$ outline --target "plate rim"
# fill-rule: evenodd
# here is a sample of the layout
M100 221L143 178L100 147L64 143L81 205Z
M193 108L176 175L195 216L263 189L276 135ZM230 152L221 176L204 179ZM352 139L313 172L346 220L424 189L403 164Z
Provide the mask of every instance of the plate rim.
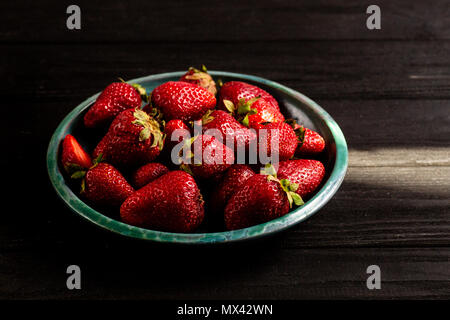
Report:
M234 78L238 80L248 80L274 88L300 101L311 110L319 115L328 127L334 139L336 146L336 159L331 173L327 180L311 199L302 206L295 209L283 216L270 221L243 229L209 233L177 233L152 230L129 225L104 215L86 204L68 187L58 165L59 146L66 132L76 117L96 99L100 93L96 93L82 102L64 117L51 137L47 152L47 170L52 185L58 195L69 208L83 218L106 230L128 237L145 240L168 243L201 244L223 243L254 239L281 231L291 227L309 218L321 209L333 196L341 185L346 173L348 165L348 152L346 140L340 128L333 118L318 104L303 94L274 81L257 76L238 73L210 70L210 75L217 77L224 76ZM176 72L161 73L133 79L126 81L135 83L182 76L186 71L174 71Z

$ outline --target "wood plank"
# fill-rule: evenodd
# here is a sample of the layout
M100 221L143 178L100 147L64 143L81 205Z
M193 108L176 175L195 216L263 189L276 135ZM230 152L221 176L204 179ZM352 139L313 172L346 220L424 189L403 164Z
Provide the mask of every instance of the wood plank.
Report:
M386 166L399 165L409 166L414 165L447 165L450 151L450 102L445 100L339 100L317 99L318 103L334 118L341 128L345 136L351 153L349 159L351 165L382 165Z
M133 3L91 0L77 2L82 8L83 30L71 33L65 29L65 4L25 1L0 3L0 75L4 81L0 89L6 119L18 119L0 127L2 149L8 152L1 161L8 190L7 199L14 207L4 212L0 226L0 298L98 298L209 299L392 298L450 298L450 123L449 110L450 88L450 7L447 0L417 3L382 0L376 3L382 7L382 30L369 32L365 27L367 3L358 1L257 1L245 3L233 0L214 4L198 1L157 3L149 1ZM319 102L337 121L346 135L350 151L348 173L340 190L322 210L309 220L282 233L249 243L210 247L178 247L134 241L103 232L70 212L57 198L49 183L45 167L45 152L50 137L58 122L77 104L118 77L133 78L155 73L186 69L188 65L205 63L212 69L254 74L278 81L302 92ZM76 292L66 290L66 266L75 263L82 267L83 290ZM370 291L365 287L366 267L372 264L380 265L382 272L382 290Z
M350 39L416 39L421 40L450 39L450 9L446 0L435 0L431 3L422 2L378 0L376 4L381 8L382 30L369 31L366 26L366 8L373 3L369 1L349 0L345 1L335 0L320 1L314 0L303 1L287 0L282 2L270 0L246 1L232 0L213 3L209 1L169 1L163 2L149 1L129 2L117 1L81 0L77 1L82 13L82 30L70 31L66 28L66 10L68 3L56 3L52 1L3 1L0 5L0 42L58 42L62 43L83 42L122 42L129 43L178 41L190 42L232 41L242 43L250 41L306 40L329 39L335 40Z
M244 43L237 45L233 43L223 43L219 45L201 44L129 44L125 46L112 44L93 45L0 45L0 75L6 82L0 89L0 95L5 99L14 100L18 98L30 101L62 101L72 98L83 99L101 90L119 76L130 79L156 73L183 70L189 66L204 63L212 69L258 75L284 84L298 90L314 99L325 100L349 99L353 100L432 99L450 99L450 42L432 41L416 42L394 41L377 42L369 41L346 41L338 42L315 41L311 42L278 42L271 46L264 42Z
M379 246L448 246L450 242L450 196L449 167L399 168L373 167L367 168L351 167L340 189L333 199L316 215L309 220L290 231L284 240L285 246L296 248L302 247Z
M444 146L440 147L402 147L382 148L378 147L367 150L363 150L351 149L349 153L349 167L370 167L374 166L381 167L389 167L389 170L396 170L392 168L395 167L440 166L450 166L450 149L444 142Z
M86 299L174 299L267 299L378 298L450 298L450 248L424 249L419 248L345 249L341 248L316 250L307 249L297 250L281 250L271 242L255 246L200 248L137 247L125 249L112 248L101 251L94 251L82 246L74 250L18 252L2 254L0 271L0 290L0 298L19 299L79 298ZM82 273L82 290L68 291L65 286L67 265L75 263L81 266ZM374 263L381 268L381 290L368 290L366 286L366 268Z

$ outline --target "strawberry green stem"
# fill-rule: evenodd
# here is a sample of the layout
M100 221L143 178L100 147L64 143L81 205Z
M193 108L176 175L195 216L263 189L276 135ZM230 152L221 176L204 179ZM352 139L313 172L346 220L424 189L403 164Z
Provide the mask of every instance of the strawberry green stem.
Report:
M304 203L300 195L297 194L296 191L298 188L298 184L290 182L288 179L278 179L276 171L272 164L268 163L270 164L266 164L265 169L261 170L261 174L267 175L268 181L273 181L279 183L281 187L287 196L290 208L292 208L293 204L297 206L303 205Z

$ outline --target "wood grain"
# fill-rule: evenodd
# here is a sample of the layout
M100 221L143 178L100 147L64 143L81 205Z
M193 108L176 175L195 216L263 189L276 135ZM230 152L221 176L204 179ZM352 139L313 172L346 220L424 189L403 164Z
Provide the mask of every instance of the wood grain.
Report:
M450 9L446 0L421 1L399 0L395 1L379 0L375 3L381 8L381 30L369 31L366 26L366 8L374 2L369 1L349 0L344 1L334 0L309 0L305 1L289 0L282 1L266 0L242 1L238 0L218 1L128 1L108 1L107 5L101 0L77 0L82 12L82 30L70 31L66 28L66 7L73 3L65 2L20 0L13 2L3 1L0 5L0 41L12 43L21 42L93 43L104 42L120 43L165 42L169 41L195 43L199 42L230 41L242 43L257 41L267 42L285 40L294 41L313 40L408 39L419 40L450 39ZM20 18L15 13L20 12Z
M231 43L205 43L193 45L184 43L142 44L129 44L125 46L119 44L87 45L76 44L22 45L0 45L1 59L0 75L9 85L0 87L0 94L6 98L35 99L39 101L62 101L71 98L83 99L99 91L120 76L130 79L156 73L183 70L192 65L206 64L210 69L253 74L274 80L298 90L314 99L378 100L405 99L450 99L450 42L420 41L409 42L399 41L343 41L337 42L313 41L309 42L279 42L275 45L259 42L237 44Z
M3 169L2 182L9 190L5 197L14 209L4 210L0 227L0 299L215 299L238 299L411 298L446 299L450 298L450 12L447 0L427 1L376 1L382 10L382 30L368 31L365 26L367 1L271 1L152 1L124 2L76 1L82 10L82 31L68 31L65 26L67 2L0 1L0 95L4 125L0 126L1 146L5 153L0 162ZM329 203L312 218L280 234L247 243L210 247L180 247L140 242L106 233L74 215L57 198L48 180L45 164L45 153L51 134L65 115L87 97L101 90L119 76L129 79L151 74L185 69L203 63L211 69L253 74L277 81L312 97L331 114L345 134L349 148L349 169L341 188ZM83 290L76 292L66 290L66 266L76 263L82 267ZM370 291L365 286L367 265L378 264L382 271L382 290Z
M104 250L94 255L72 250L69 254L62 251L47 253L14 252L3 257L0 267L0 277L9 279L8 283L2 282L0 286L0 298L79 299L172 299L176 297L181 300L198 299L317 299L331 298L336 299L361 298L370 299L390 298L448 298L450 291L449 286L450 252L448 248L430 249L412 248L348 249L282 250L266 243L263 247L245 247L236 252L236 248L217 248L213 250L171 249L152 249L152 255L144 255L138 250ZM69 291L65 287L65 267L75 260L83 270L82 290ZM373 263L381 267L382 290L368 290L366 286L366 268ZM36 259L42 262L35 266Z

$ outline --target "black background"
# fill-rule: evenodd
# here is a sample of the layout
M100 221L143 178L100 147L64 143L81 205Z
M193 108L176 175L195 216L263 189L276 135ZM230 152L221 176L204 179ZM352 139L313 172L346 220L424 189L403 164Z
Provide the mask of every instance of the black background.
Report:
M374 298L450 298L450 292L450 101L450 7L448 1L376 1L382 12L382 30L369 31L366 27L368 1L149 1L76 1L82 12L82 30L69 31L66 27L68 1L19 1L0 2L0 102L2 106L2 171L3 199L0 228L0 299L80 298L145 299L221 299ZM346 136L350 151L348 175L336 196L313 218L281 234L260 241L213 247L178 247L140 242L109 234L81 220L59 201L49 182L45 166L46 151L51 135L65 115L87 97L101 90L119 76L129 79L156 73L182 70L204 63L211 69L253 74L279 82L305 94L319 103L335 118ZM66 267L71 264L80 265L82 272L82 290L69 291L66 287ZM380 265L382 275L382 290L366 289L366 267L372 264Z

